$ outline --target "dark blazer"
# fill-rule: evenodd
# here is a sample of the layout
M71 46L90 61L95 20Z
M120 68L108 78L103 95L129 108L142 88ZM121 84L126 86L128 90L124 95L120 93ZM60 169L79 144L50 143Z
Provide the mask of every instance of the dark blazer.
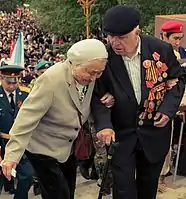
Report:
M179 48L179 52L181 57L181 59L185 59L186 57L186 51L184 47L180 46Z
M156 62L153 56L154 53L160 55L159 60L160 61L168 66L167 72L168 76L164 78L162 83L166 83L168 79L180 78L178 84L169 91L166 92L160 106L152 112L153 118L157 111L161 112L172 118L174 117L176 113L183 95L184 89L185 88L183 76L183 71L174 54L171 45L168 44L153 37L147 36L142 36L141 41L141 103L138 105L131 82L128 75L124 62L121 56L115 54L111 47L108 45L108 50L109 56L106 68L103 74L96 84L93 94L91 106L92 106L92 113L94 118L97 131L107 128L113 128L116 134L116 140L121 141L125 147L125 151L122 153L131 153L136 143L137 139L139 139L140 144L148 158L152 163L161 160L167 153L170 147L171 123L170 121L164 128L158 128L153 125L153 119L149 119L147 118L143 120L142 124L139 125L139 118L141 113L145 110L144 105L145 100L148 99L149 93L151 89L146 87L146 70L144 67L144 60L152 60L155 64ZM100 103L100 97L103 97L104 92L109 92L115 97L115 105L110 110ZM160 85L158 81L155 86Z

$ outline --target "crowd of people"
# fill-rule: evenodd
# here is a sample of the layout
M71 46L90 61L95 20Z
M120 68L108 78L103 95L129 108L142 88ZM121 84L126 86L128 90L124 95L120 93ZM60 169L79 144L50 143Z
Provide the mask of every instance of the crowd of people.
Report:
M10 57L12 53L14 47L19 34L22 31L24 35L24 47L25 71L23 76L26 83L30 83L35 72L34 69L37 64L40 60L44 60L49 61L53 64L57 62L64 61L66 55L60 54L59 47L56 47L57 44L61 44L63 43L60 38L58 38L53 34L42 31L38 26L28 7L26 8L17 6L17 13L11 13L1 12L0 23L1 32L0 33L0 47L1 65L5 64L9 64ZM24 77L27 76L29 77Z

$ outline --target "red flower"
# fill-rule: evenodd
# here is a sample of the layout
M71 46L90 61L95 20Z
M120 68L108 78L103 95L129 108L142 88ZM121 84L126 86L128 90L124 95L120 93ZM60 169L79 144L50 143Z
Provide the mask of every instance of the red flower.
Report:
M22 101L19 100L18 102L17 100L17 105L19 109L22 105Z

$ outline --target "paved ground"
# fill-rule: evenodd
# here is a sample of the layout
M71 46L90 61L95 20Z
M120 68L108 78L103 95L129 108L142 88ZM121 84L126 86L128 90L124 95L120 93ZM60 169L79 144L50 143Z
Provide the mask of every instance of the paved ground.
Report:
M83 178L79 176L78 178L77 185L76 195L75 199L97 199L98 188L95 181L87 181L83 179ZM157 199L186 199L186 178L178 177L178 178L175 185L174 186L169 182L171 182L171 178L168 179L169 185L170 185L166 193L159 195ZM12 196L6 195L7 194L2 194L0 197L0 199L12 199ZM29 197L29 199L41 199L38 195L38 197L33 196L32 189L31 189ZM108 197L104 197L104 199L109 199L113 198L110 196L106 196Z

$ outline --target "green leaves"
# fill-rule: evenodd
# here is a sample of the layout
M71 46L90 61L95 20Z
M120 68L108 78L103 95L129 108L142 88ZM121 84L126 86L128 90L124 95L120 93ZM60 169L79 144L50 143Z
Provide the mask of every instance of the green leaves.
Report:
M0 6L2 10L4 10L8 12L13 12L11 11L15 12L16 8L16 5L22 3L22 1L20 0L0 0Z
M30 0L31 2L31 9L36 12L34 12L35 16L37 17L40 24L45 30L53 31L54 32L63 35L71 35L74 39L80 34L84 33L85 35L86 29L86 20L84 14L83 8L78 4L76 0ZM117 0L97 0L95 5L92 6L90 17L89 21L90 23L91 30L100 26L102 21L102 18L107 9L113 6L118 4Z
M29 0L32 9L37 17L39 22L44 29L57 33L61 35L71 35L75 39L79 34L84 33L85 35L86 29L85 22L85 18L82 7L77 3L77 0ZM186 12L186 7L185 0L150 0L97 0L95 5L92 6L89 22L90 23L91 31L102 25L102 19L107 9L118 4L122 4L131 5L139 9L142 15L142 19L141 24L144 33L154 34L154 27L155 15L174 14L180 14ZM4 0L5 4L9 3L17 0ZM35 12L37 9L37 13Z

